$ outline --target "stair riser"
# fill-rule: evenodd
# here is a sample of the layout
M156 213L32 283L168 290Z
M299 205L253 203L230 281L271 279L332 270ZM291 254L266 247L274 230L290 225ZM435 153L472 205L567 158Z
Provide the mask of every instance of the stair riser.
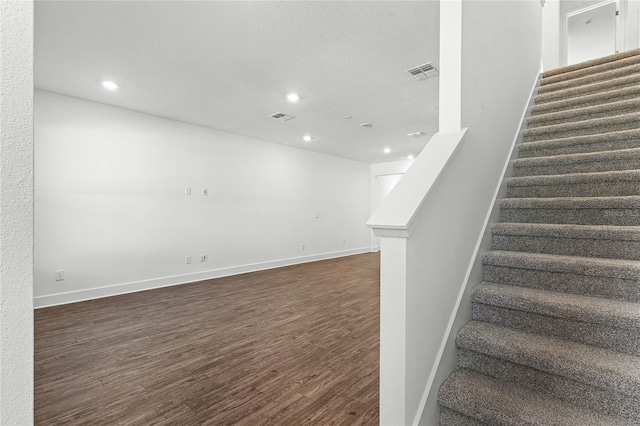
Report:
M501 208L500 213L500 222L522 223L574 224L595 225L634 226L640 226L640 212L636 209L519 209Z
M506 283L513 285L553 291L622 300L633 302L640 302L640 280L635 280L587 275L561 272L490 265L485 263L484 268L484 281L496 283Z
M555 125L588 120L636 112L640 112L640 106L635 105L624 108L613 108L609 110L589 113L585 114L576 114L564 115L559 117L549 116L545 117L541 116L528 118L528 129L544 126Z
M485 426L484 424L477 421L473 419L441 405L440 410L440 426Z
M630 88L640 83L640 76L636 75L632 75L624 78L612 80L590 86L583 86L564 90L552 91L538 90L538 94L535 98L535 104L538 105L549 102L572 99L584 96L592 95L612 90L618 90Z
M604 73L599 73L585 76L580 78L556 82L555 83L548 79L543 79L538 93L542 94L573 88L584 86L608 80L629 76L640 72L640 64L634 64L632 65L613 69Z
M472 303L472 316L474 320L482 321L513 328L528 332L550 336L637 356L640 356L640 342L637 337L640 330L635 329L629 330L601 324L596 324L564 318L558 318L531 312L511 309L479 303Z
M587 153L609 151L633 148L640 148L640 139L633 139L627 140L593 143L577 145L564 145L560 144L557 146L540 148L542 147L528 147L524 145L520 145L518 152L520 158L542 157L547 156L571 154Z
M541 127L525 130L523 138L524 143L545 140L583 136L592 135L597 135L612 132L636 129L638 128L638 123L631 120L610 124L588 125L583 127L570 129L562 129L549 131Z
M591 238L565 238L545 236L493 234L493 250L512 251L534 253L556 254L563 255L617 259L640 260L640 241L632 241Z
M507 186L507 198L535 198L564 197L593 197L616 196L625 196L640 195L640 181L630 181L626 182L592 182L571 184L543 185L519 186Z
M600 105L613 102L640 98L640 86L631 86L624 90L620 91L609 91L599 94L593 94L567 100L559 100L554 103L546 102L536 103L531 110L531 117L561 111Z
M513 174L516 177L547 175L554 175L576 173L583 173L627 170L640 169L640 154L635 153L626 159L619 159L608 161L606 160L600 161L564 164L542 166L526 166L514 165Z
M598 388L573 380L507 361L464 349L458 348L458 366L463 367L502 380L552 395L560 400L567 401L576 405L592 409L606 415L624 416L631 421L640 421L640 399L621 395L615 392Z

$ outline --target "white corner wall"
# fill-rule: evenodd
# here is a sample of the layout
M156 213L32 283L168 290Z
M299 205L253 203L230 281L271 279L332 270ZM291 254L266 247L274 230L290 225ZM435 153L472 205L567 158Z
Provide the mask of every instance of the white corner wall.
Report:
M408 413L418 413L413 423L428 426L438 424L437 392L443 379L436 376L436 369L444 365L449 372L455 367L455 357L440 359L449 338L459 331L452 328L461 295L467 285L474 286L482 277L470 276L478 248L508 159L540 69L541 47L541 4L539 0L525 0L516 2L464 1L462 5L462 126L468 129L463 141L422 207L418 223L407 242L406 336L407 346L406 370L412 373L407 380L407 406ZM426 365L424 359L438 359L440 365ZM461 300L462 305L468 305L470 300Z
M6 1L0 2L0 425L33 425L33 322L33 159L33 1Z
M370 170L368 164L312 152L37 90L35 96L36 191L35 220L35 306L46 306L309 261L370 251L370 234L365 224L370 212ZM55 281L55 270L65 270L64 281ZM200 254L208 254L208 262L200 262ZM185 264L185 256L192 256L192 264ZM191 187L192 195L185 195L185 187ZM208 189L208 196L202 196L203 187Z

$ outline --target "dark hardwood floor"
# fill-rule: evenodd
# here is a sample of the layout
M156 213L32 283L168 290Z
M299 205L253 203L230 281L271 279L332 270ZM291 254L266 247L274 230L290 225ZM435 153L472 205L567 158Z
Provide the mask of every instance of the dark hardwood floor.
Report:
M144 425L378 425L379 346L379 254L365 254L270 270L38 310L35 311L35 424L40 425L74 424L91 425L139 424Z

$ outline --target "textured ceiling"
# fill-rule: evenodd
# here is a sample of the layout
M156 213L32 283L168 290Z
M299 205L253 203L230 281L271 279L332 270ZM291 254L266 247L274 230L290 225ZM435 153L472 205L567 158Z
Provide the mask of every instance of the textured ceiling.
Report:
M37 88L270 141L371 163L398 160L419 152L437 128L438 94L438 77L417 81L403 70L431 61L438 66L439 3L435 1L277 1L273 2L251 1L168 2L146 1L79 2L37 1L35 16L35 84ZM115 80L121 87L115 92L105 91L100 84L103 79ZM267 117L276 111L296 116L294 120L283 122ZM298 104L292 104L284 97L291 90L302 96ZM405 134L422 130L427 136L412 139ZM313 142L302 142L304 133L314 136ZM359 127L362 122L374 123L372 128ZM390 155L382 154L385 147L393 149Z

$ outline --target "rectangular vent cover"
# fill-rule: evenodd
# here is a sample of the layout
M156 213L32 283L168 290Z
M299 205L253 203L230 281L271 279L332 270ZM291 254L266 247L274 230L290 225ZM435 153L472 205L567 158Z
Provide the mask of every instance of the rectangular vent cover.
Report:
M421 80L433 76L438 75L438 71L431 62L406 70L406 72L410 73L416 80Z
M280 112L276 113L269 115L269 117L282 121L287 121L295 118L295 116L288 115Z

